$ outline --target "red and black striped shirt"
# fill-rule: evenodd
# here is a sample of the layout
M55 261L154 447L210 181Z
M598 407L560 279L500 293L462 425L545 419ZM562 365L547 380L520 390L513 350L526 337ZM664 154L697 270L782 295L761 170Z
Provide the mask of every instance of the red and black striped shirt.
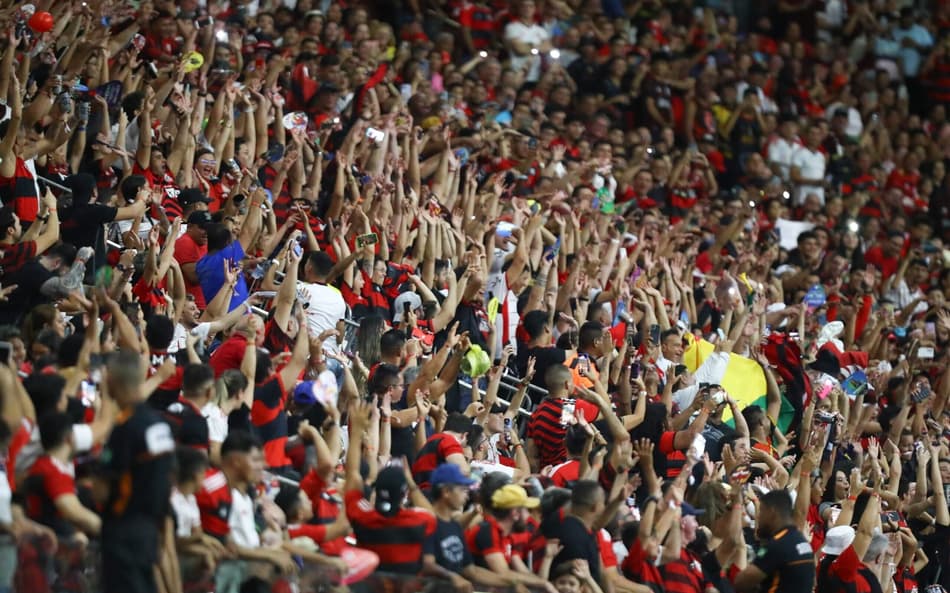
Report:
M485 568L489 568L486 561L486 557L491 554L500 553L504 555L506 563L510 563L513 551L512 537L504 535L500 526L491 515L485 515L485 520L478 525L469 529L465 535L466 541L476 565Z
M288 438L288 425L285 407L287 391L284 387L279 374L274 374L254 388L254 398L251 410L251 422L256 428L263 445L264 456L267 467L272 468L282 468L291 465L291 460L287 455L285 449Z
M432 472L440 465L446 462L447 458L453 454L463 454L463 450L458 440L453 436L447 433L439 433L431 436L420 450L412 467L413 478L420 488L425 489L429 487L429 479Z
M435 532L437 524L436 515L421 509L400 509L396 515L389 517L378 513L360 490L351 490L345 494L346 512L356 538L357 546L376 553L380 557L379 571L401 574L418 574L422 567L422 551L424 540Z
M703 573L699 559L688 550L684 549L680 553L680 558L663 566L662 574L664 587L667 593L702 593L709 584Z
M557 465L567 460L567 454L564 441L567 428L561 424L561 417L565 399L548 397L543 400L534 411L529 420L527 430L527 436L534 441L538 449L541 467ZM593 422L597 417L598 411L595 405L578 399L575 403L576 408L583 410L584 418L589 422Z

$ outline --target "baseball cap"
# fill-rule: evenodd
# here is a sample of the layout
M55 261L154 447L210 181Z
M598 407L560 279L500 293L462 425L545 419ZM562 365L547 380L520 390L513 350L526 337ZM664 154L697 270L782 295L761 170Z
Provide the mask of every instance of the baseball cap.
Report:
M178 198L179 204L183 206L196 203L202 203L209 204L211 203L211 199L207 197L197 188L185 188L180 191Z
M476 483L476 480L465 476L459 467L453 463L443 463L434 470L430 476L429 481L431 486L442 485L456 485L469 486Z
M375 496L375 510L385 516L394 516L399 512L404 498L408 490L408 486L402 467L394 466L389 466L380 471L374 484Z
M394 314L393 319L393 323L401 323L403 312L405 308L405 304L409 302L410 310L414 311L422 306L422 300L419 295L412 291L408 291L401 294L395 299L393 307Z
M493 508L497 510L511 510L519 508L526 508L530 509L537 508L540 504L540 499L528 496L526 490L521 486L512 484L508 484L500 488L493 493L491 500Z
M824 544L821 550L823 554L840 555L853 543L856 535L855 531L852 527L845 525L841 525L832 528L826 532Z
M700 516L707 512L703 509L698 509L688 503L684 502L681 505L681 512L682 516L690 516L688 515L696 516Z
M193 225L203 229L214 222L210 213L206 211L196 211L191 213L186 221L188 225Z

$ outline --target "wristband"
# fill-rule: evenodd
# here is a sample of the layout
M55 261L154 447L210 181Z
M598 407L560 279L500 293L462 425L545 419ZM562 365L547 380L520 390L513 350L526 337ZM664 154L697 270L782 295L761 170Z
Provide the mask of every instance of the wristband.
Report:
M848 496L847 500L852 502L857 500L857 496L853 495L849 495L851 496Z
M381 416L381 422L386 423L390 423L391 419L389 416Z

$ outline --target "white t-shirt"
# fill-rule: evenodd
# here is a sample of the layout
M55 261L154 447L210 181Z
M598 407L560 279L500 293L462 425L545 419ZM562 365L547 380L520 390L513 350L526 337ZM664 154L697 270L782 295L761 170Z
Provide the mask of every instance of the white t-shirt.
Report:
M232 540L239 546L247 548L257 548L261 545L255 522L253 501L250 496L239 490L232 488L232 500L231 511L228 522Z
M5 469L0 470L0 526L9 527L12 523L12 511L11 507L12 497L12 493L7 475Z
M306 311L310 335L316 337L324 331L336 328L338 322L345 318L347 307L340 291L332 286L321 284L298 282L298 293L302 288L309 296L308 305ZM335 352L338 348L335 341L329 340L324 343L324 348Z
M211 442L222 443L228 435L228 419L218 405L212 402L208 402L205 406L201 408L201 413L207 421L209 433L209 439Z
M780 170L780 175L784 181L788 181L789 179L792 158L797 149L800 145L793 140L789 141L781 137L777 137L768 147L768 160L770 164L777 164Z
M504 33L505 41L518 41L523 42L533 47L539 46L550 38L550 34L542 27L534 23L527 25L519 21L514 21L506 25ZM525 80L529 82L536 82L540 79L541 67L541 56L529 54L524 56L519 56L512 53L510 59L512 70L521 71L527 63L528 68Z
M803 146L798 148L792 156L791 165L799 168L802 177L810 179L824 179L826 168L826 158L819 150L812 151L807 147ZM817 185L798 185L795 189L795 205L801 205L807 195L813 193L817 195L822 205L825 203L824 190L823 186Z
M176 518L176 536L182 538L190 537L194 532L195 528L201 526L201 522L200 511L194 494L186 495L182 494L177 488L173 488L170 502Z

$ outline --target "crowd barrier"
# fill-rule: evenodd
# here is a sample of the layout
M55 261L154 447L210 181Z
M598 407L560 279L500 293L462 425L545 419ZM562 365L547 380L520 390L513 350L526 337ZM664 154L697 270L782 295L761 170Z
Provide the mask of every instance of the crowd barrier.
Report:
M12 591L16 593L100 593L100 567L98 543L94 540L82 546L70 543L67 539L56 543L55 551L49 541L38 539L23 539L17 547L17 562ZM299 564L298 572L290 576L272 577L269 567L251 567L248 574L259 576L269 583L269 593L343 593L347 591L354 593L454 593L456 589L446 580L393 574L376 571L360 582L341 587L330 573L321 567L308 564ZM199 570L198 574L182 575L182 593L211 593L215 590L213 574ZM519 587L479 587L475 590L484 593L536 593L529 588ZM185 567L190 563L182 561L181 566Z

